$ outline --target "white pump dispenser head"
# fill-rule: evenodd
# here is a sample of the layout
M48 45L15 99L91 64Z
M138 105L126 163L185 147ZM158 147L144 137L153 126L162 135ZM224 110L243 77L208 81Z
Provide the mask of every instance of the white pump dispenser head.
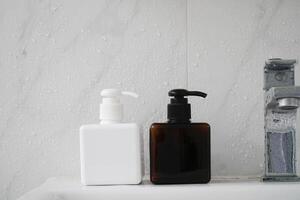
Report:
M99 116L101 125L102 124L115 123L119 123L122 121L123 115L123 106L120 101L121 94L122 95L126 95L131 96L137 98L138 96L136 93L127 91L121 91L118 89L105 89L101 91L101 96L103 97L102 102L100 105L100 116Z

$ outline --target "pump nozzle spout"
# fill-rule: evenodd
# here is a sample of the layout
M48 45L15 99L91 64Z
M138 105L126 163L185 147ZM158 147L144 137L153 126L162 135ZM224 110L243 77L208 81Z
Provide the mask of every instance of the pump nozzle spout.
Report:
M168 92L169 96L179 97L190 96L199 96L204 98L208 95L207 94L199 91L190 91L183 89L174 89Z
M199 91L188 91L187 96L199 96L205 98L207 97L207 94Z
M136 98L140 97L139 96L138 94L133 92L127 91L122 91L124 92L120 92L124 95L130 96Z

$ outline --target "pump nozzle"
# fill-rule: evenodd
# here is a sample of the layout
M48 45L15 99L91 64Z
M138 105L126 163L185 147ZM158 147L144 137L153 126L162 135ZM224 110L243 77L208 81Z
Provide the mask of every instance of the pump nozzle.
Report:
M190 122L191 114L191 107L189 103L187 98L184 97L187 96L199 96L204 98L208 95L207 94L199 91L190 91L183 89L174 89L170 91L169 90L168 96L173 97L168 105L168 121L171 123L188 123Z
M102 102L100 105L100 117L101 123L116 123L121 122L121 121L123 117L123 105L121 104L120 99L121 95L125 95L137 98L139 96L136 93L127 91L121 91L118 89L105 89L101 91L101 95L103 98Z

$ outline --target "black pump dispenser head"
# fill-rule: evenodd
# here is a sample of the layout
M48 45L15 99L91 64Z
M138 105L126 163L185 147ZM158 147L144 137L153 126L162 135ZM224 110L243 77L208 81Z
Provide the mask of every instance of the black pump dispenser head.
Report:
M187 96L199 96L204 98L208 95L207 94L199 91L190 91L183 89L174 89L169 91L168 95L173 98L170 99L170 104L168 104L168 110L167 115L168 119L168 123L188 123L190 122L191 114L191 107L189 103L187 98L184 97Z

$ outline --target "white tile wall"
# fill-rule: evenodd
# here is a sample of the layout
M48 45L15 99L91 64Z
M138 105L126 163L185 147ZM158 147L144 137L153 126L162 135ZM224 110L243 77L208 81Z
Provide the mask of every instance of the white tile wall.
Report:
M138 100L125 99L127 113L125 121L137 121L141 124L144 137L144 157L146 173L148 172L148 126L155 121L164 121L166 113L167 91L172 88L183 87L202 90L209 94L206 100L192 99L194 121L208 121L212 127L212 168L214 176L233 175L258 175L262 172L263 152L262 69L264 60L270 57L299 58L300 52L300 28L298 24L300 17L300 2L296 0L287 1L235 0L222 1L212 0L145 0L141 1L91 0L84 1L74 0L0 0L0 90L1 94L0 105L0 199L14 199L42 182L49 176L79 176L79 156L78 129L81 124L98 122L98 108L100 91L104 88L115 87L136 91L142 97Z
M217 175L254 175L261 174L263 169L263 137L263 121L263 92L262 88L264 60L271 57L294 58L300 58L300 28L299 24L300 14L300 1L241 1L237 0L223 1L188 0L188 73L188 87L208 91L208 98L202 101L194 101L194 106L193 112L195 120L201 120L210 122L212 126L212 174ZM296 78L300 84L300 73L296 73Z

